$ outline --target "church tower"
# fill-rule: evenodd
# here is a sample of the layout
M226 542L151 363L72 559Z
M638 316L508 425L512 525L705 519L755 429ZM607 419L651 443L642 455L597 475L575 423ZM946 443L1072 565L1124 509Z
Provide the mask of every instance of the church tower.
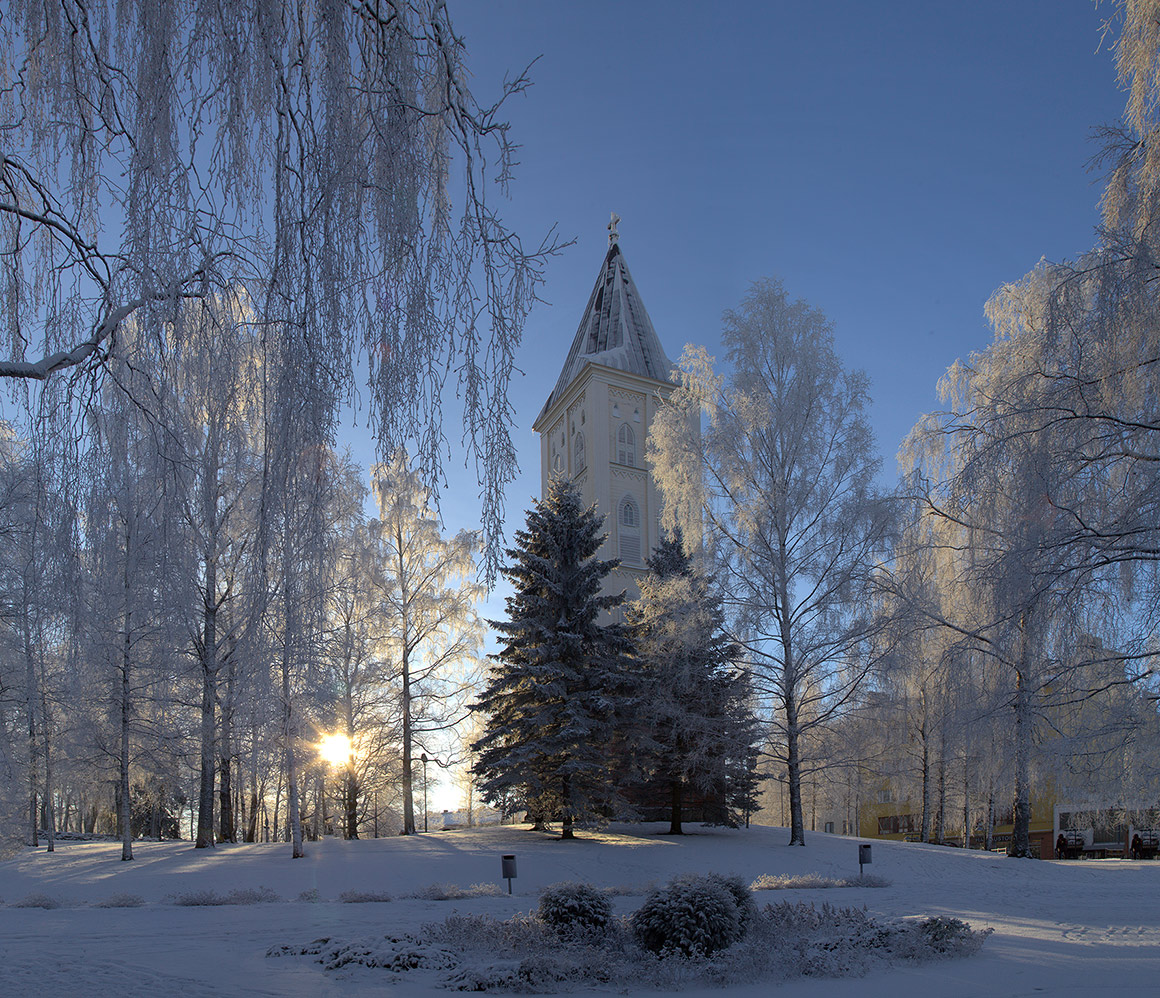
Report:
M609 226L609 247L585 311L556 384L532 427L540 437L542 495L552 474L564 474L579 486L586 506L594 504L605 518L606 539L598 557L620 559L622 566L605 580L606 591L628 590L630 599L638 589L638 579L647 570L645 563L659 541L660 508L657 491L644 459L650 424L660 404L675 389L675 371L656 334L620 250L616 225L619 219L614 213Z

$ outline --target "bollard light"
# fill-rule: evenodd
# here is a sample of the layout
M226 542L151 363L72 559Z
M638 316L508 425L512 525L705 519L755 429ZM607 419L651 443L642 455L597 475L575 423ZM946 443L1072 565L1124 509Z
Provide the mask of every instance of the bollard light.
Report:
M508 879L509 895L512 894L512 879L517 877L516 858L514 854L504 854L501 859L501 877Z

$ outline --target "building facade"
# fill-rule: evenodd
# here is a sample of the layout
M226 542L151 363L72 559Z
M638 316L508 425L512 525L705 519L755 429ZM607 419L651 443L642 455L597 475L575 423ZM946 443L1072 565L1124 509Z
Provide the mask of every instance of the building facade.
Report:
M605 592L627 591L632 595L660 536L660 499L644 458L651 421L675 387L675 370L659 340L620 250L614 218L610 225L609 246L584 313L556 383L533 426L541 447L541 495L553 475L563 475L578 485L586 505L595 505L604 518L606 537L598 557L620 559L620 568L605 580Z

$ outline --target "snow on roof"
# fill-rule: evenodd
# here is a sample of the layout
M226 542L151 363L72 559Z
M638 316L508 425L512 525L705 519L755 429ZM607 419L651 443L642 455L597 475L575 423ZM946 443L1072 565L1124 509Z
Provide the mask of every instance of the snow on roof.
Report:
M558 380L540 413L541 419L588 363L594 363L663 382L672 382L673 364L665 354L625 262L618 243L612 240Z

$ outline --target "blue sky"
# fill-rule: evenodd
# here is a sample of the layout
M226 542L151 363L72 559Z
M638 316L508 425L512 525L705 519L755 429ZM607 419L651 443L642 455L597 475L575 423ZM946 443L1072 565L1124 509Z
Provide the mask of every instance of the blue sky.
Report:
M936 381L949 364L990 341L982 307L998 285L1018 278L1043 258L1073 257L1093 244L1101 184L1086 166L1098 148L1089 137L1094 126L1118 120L1123 104L1108 43L1101 44L1101 24L1112 8L1086 1L722 3L492 0L452 4L452 20L466 40L474 88L481 102L494 97L503 78L535 59L534 86L507 109L521 162L503 216L532 244L553 225L576 244L549 264L543 304L530 317L520 358L525 375L513 387L522 478L509 489L508 538L539 488L538 448L530 427L560 369L604 255L609 211L621 214L621 247L660 337L674 361L687 341L717 349L722 310L737 304L751 281L773 275L835 321L837 347L846 364L869 372L884 480L894 480L896 448L919 415L937 408ZM471 501L449 497L443 507L450 526L473 525Z

